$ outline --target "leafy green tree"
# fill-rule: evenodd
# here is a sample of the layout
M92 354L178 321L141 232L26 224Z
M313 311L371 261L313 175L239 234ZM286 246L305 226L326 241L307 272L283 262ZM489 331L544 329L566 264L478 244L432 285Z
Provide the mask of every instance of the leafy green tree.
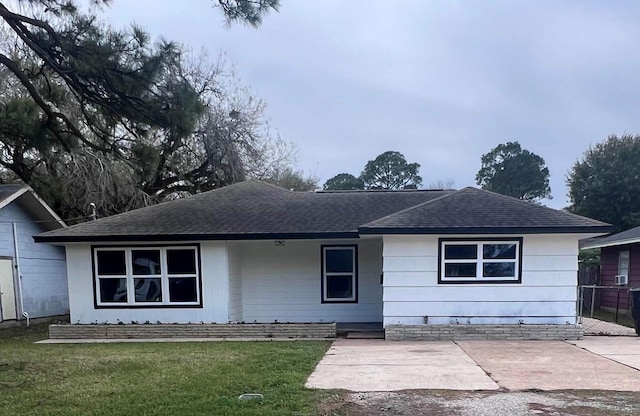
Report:
M351 174L347 173L341 173L327 180L323 186L323 190L360 190L364 189L364 183L362 179L358 178Z
M401 153L394 151L388 151L379 155L373 160L368 161L360 177L363 182L366 189L416 189L421 185L422 179L418 174L420 166L418 163L408 163L405 158Z
M619 137L611 135L607 140L589 148L584 154L582 160L576 162L568 173L567 184L569 188L570 205L568 209L574 213L603 221L614 225L617 231L622 231L640 225L640 136L626 135Z
M264 113L266 105L243 87L239 87L223 66L208 67L207 60L190 64L185 70L190 74L187 79L199 93L199 100L204 103L205 112L196 120L196 128L192 133L173 137L161 129L150 129L146 136L138 138L118 147L116 152L100 151L82 142L77 143L68 151L49 137L51 132L42 125L41 109L28 97L21 84L12 83L11 76L3 76L7 71L0 68L0 148L0 165L31 186L64 218L82 216L90 202L97 204L99 216L105 216L158 202L212 189L249 178L268 179L281 177L295 163L294 150L291 145L271 136ZM63 110L72 115L75 104L73 95L69 97ZM85 137L90 140L96 140L89 131Z
M549 170L546 166L543 158L525 149L516 141L500 144L489 152L481 156L481 167L476 176L476 183L484 189L505 195L536 203L545 198L551 198L551 190L549 184Z
M73 0L24 0L14 3L0 2L0 165L37 190L64 218L81 214L90 201L98 204L100 217L162 200L203 191L245 179L263 164L270 165L273 161L262 153L272 145L263 115L264 104L242 89L220 84L228 75L215 67L189 62L189 54L181 46L168 42L153 43L141 28L118 31L100 23L95 14L81 12ZM278 1L222 0L213 3L223 10L229 22L243 21L256 26L266 11L277 8ZM109 1L95 0L100 6Z
M318 183L317 179L310 176L305 177L304 173L302 171L296 170L289 166L287 166L282 169L273 172L270 176L263 178L264 181L289 190L296 191L302 191L306 192L316 190L318 187Z
M82 14L74 0L24 0L14 3L18 12L10 10L6 2L0 2L0 14L6 30L15 35L15 43L30 52L30 57L35 66L26 66L4 48L0 49L0 64L8 69L24 87L30 97L42 111L44 126L65 149L70 149L77 140L98 150L111 149L122 141L144 136L150 128L159 127L176 137L194 130L197 116L203 111L197 96L180 71L180 48L173 43L162 41L154 46L144 31L134 26L130 31L117 31L102 25L94 14ZM219 0L216 5L222 9L229 22L243 21L257 26L267 11L278 7L278 0ZM59 110L67 95L73 95L78 105L75 114ZM95 5L107 5L110 0L92 0ZM86 139L87 130L99 140ZM60 93L61 85L67 94Z

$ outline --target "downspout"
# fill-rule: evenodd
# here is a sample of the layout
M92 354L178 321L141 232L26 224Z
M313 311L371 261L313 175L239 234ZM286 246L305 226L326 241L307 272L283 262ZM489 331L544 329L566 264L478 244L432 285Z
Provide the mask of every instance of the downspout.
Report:
M23 295L22 284L22 276L20 270L20 260L18 247L17 230L16 222L12 222L13 232L13 242L14 246L15 266L19 297L19 303L20 311L22 315L26 320L26 326L29 327L30 323L30 318L28 313L24 309Z

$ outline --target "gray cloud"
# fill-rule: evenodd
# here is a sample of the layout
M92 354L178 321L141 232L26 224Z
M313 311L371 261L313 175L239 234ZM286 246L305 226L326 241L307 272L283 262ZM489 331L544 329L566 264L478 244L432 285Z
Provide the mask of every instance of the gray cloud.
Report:
M420 162L425 183L451 177L457 187L473 185L482 154L506 140L518 140L526 148L544 157L551 171L554 200L547 204L556 207L566 206L566 172L590 145L606 138L608 134L640 133L639 97L640 2L495 1L319 1L282 1L281 13L268 15L259 30L238 25L226 27L221 16L206 1L160 2L148 0L116 1L105 16L118 26L135 21L156 35L204 49L214 56L223 50L234 64L241 79L269 104L268 112L274 127L300 148L299 168L318 175L323 181L340 172L359 173L366 162L385 150L403 151L408 160Z

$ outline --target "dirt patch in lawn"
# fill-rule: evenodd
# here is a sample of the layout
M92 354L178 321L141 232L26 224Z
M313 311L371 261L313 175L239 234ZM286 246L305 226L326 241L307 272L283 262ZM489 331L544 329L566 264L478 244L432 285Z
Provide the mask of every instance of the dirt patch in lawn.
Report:
M640 414L640 394L625 392L603 392L575 391L553 392L479 392L429 391L404 391L396 392L348 393L342 397L342 405L331 414L342 416L394 416L406 415L423 416L470 415L515 416L541 415L564 416L606 416L613 415L628 416Z

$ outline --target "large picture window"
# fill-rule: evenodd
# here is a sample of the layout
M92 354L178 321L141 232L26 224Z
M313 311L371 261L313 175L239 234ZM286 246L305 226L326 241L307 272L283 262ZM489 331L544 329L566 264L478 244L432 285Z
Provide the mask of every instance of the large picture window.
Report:
M122 307L137 306L144 307L201 305L200 293L199 254L198 246L169 246L165 247L93 247L94 266L96 306L109 307Z
M509 239L469 240L447 239L439 239L439 283L519 283L521 279L521 254L522 238L511 238Z
M357 246L352 245L348 246L322 246L322 302L357 302Z

